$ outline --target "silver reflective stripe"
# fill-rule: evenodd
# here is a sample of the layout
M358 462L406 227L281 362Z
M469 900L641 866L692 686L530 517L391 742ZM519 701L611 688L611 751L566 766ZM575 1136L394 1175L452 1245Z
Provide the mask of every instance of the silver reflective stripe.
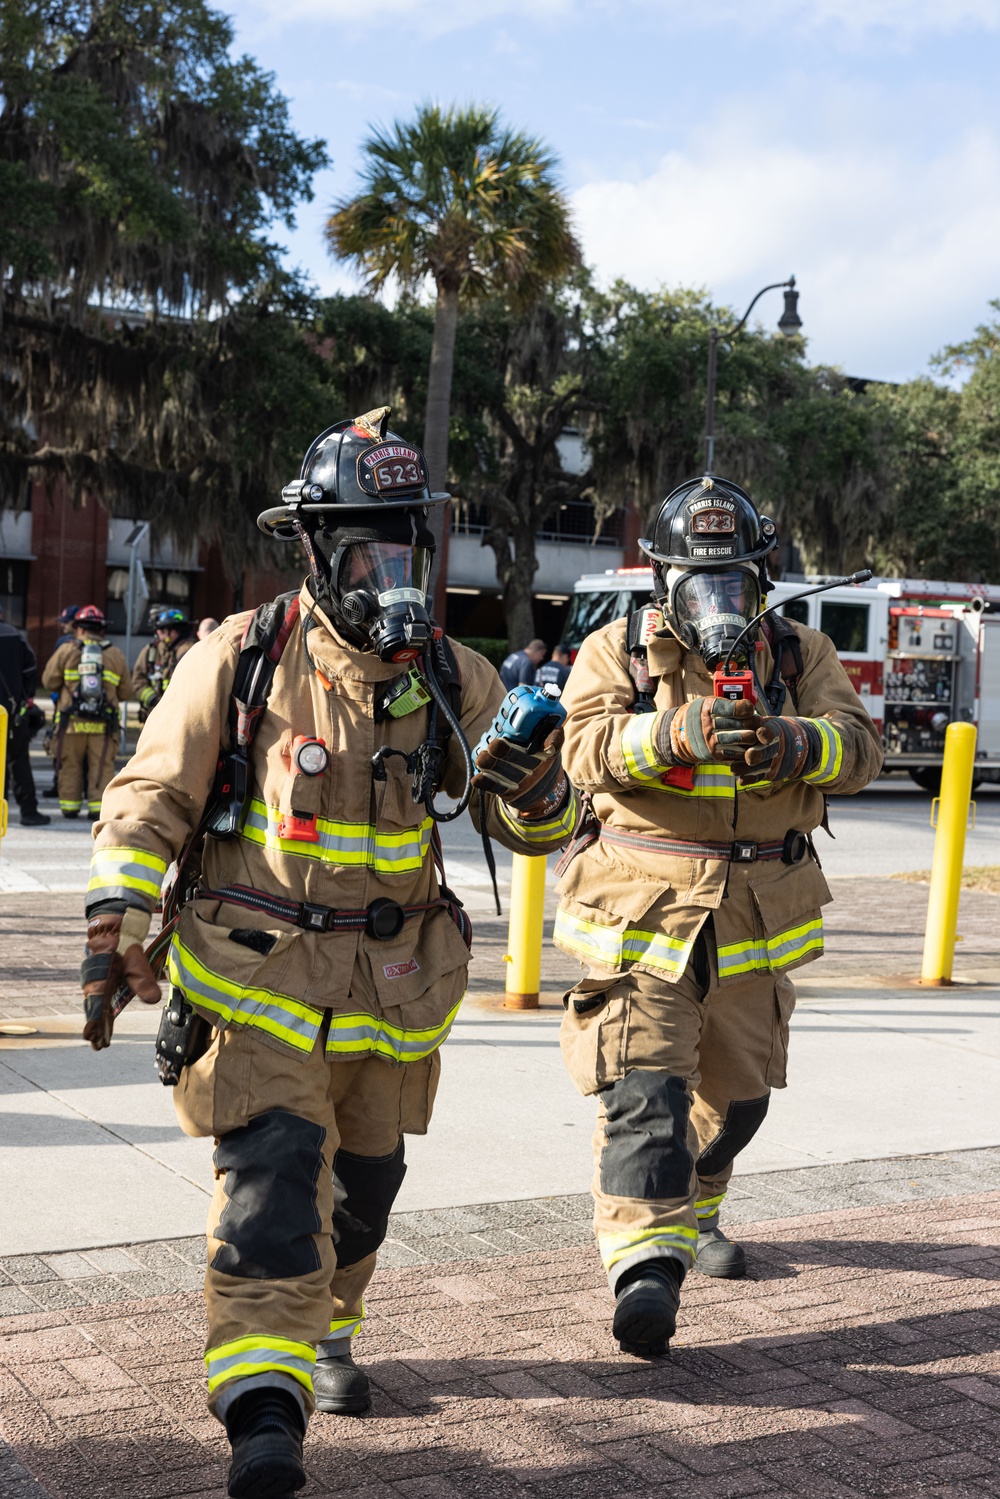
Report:
M253 1025L284 1041L298 1050L311 1051L320 1030L323 1013L288 996L282 996L260 987L243 987L215 974L197 959L175 935L168 954L167 967L169 979L198 1003L216 1013L227 1022Z
M388 873L401 873L420 868L429 848L433 823L429 817L416 827L397 834L380 831L370 824L336 822L321 818L316 819L317 843L278 837L281 810L267 807L255 798L251 805L241 834L248 840L287 852L336 864L363 865Z
M293 1369L311 1377L315 1360L307 1360L284 1350L278 1350L268 1347L259 1347L255 1349L246 1349L224 1358L217 1358L209 1353L207 1360L210 1374L213 1379L220 1378L235 1368L250 1365Z

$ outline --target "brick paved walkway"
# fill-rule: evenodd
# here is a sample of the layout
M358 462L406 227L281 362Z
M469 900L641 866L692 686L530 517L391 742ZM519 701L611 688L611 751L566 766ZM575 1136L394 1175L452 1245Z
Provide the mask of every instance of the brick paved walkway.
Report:
M381 1271L373 1287L362 1349L376 1387L374 1416L363 1419L316 1417L306 1445L311 1494L354 1499L543 1499L606 1499L613 1495L730 1499L753 1494L791 1494L826 1499L863 1495L1000 1496L1000 1193L777 1220L743 1230L755 1276L741 1285L689 1277L678 1337L669 1359L645 1362L620 1354L608 1336L610 1297L590 1246ZM0 1319L0 1429L15 1451L0 1455L0 1490L6 1499L214 1499L224 1493L226 1443L202 1406L202 1298L186 1292Z

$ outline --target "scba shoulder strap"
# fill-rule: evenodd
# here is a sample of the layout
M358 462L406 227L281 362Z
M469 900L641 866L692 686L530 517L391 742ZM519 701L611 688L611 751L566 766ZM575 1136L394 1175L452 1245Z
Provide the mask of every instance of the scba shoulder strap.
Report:
M222 842L234 838L242 825L252 786L250 774L250 750L273 684L276 669L300 613L299 593L287 593L256 609L244 631L230 699L229 723L232 749L221 753L213 791L205 819L205 832Z

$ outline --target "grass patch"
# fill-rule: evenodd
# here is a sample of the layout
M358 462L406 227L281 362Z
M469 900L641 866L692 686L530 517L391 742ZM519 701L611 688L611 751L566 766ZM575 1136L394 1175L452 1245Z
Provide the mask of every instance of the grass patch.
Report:
M1000 865L992 866L972 866L963 870L961 888L978 891L1000 896ZM931 876L931 870L921 870L892 874L892 879L910 882L929 883Z

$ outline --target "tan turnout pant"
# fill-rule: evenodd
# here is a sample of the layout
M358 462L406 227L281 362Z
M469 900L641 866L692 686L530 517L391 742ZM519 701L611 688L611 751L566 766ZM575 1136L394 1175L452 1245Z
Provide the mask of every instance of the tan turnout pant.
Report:
M112 778L115 768L115 745L102 723L77 730L71 723L61 735L57 788L60 809L65 816L76 816L84 804L84 778L86 770L87 807L89 814L95 816L99 813L104 790Z
M771 1088L785 1086L788 1024L796 997L789 977L756 972L720 988L711 925L699 939L687 970L675 984L633 969L610 978L592 973L567 994L560 1042L570 1075L581 1093L597 1095L598 1115L594 1139L595 1172L592 1184L598 1245L613 1290L624 1272L642 1261L668 1255L689 1268L695 1258L698 1232L716 1224L735 1158L763 1123Z
M189 1135L216 1137L216 1185L209 1213L206 1294L209 1327L206 1354L210 1406L221 1420L232 1401L252 1386L276 1383L296 1393L307 1416L313 1411L312 1373L319 1345L321 1354L345 1350L364 1317L362 1301L404 1172L402 1134L427 1131L440 1069L439 1054L401 1065L373 1057L345 1062L325 1056L325 1026L310 1056L303 1058L267 1041L251 1026L234 1026L216 1033L206 1055L184 1070L174 1096L180 1124Z

